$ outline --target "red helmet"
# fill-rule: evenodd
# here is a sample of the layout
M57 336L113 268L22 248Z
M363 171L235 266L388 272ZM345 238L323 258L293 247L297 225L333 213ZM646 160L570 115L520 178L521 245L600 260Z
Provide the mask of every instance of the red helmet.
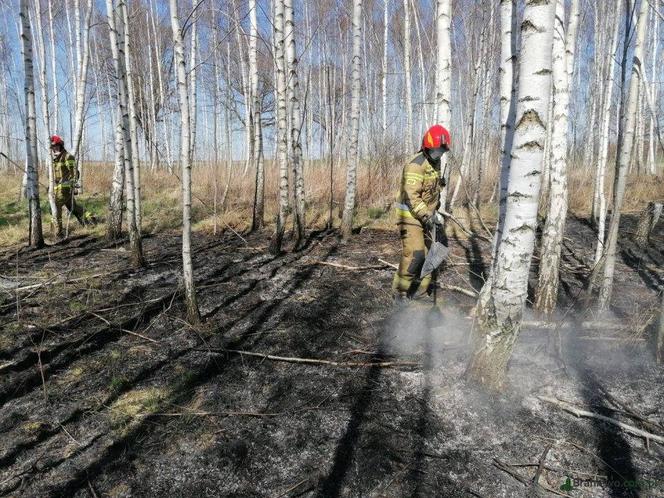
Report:
M56 135L54 135L50 137L50 140L51 146L60 145L64 145L64 141L63 140L60 136Z
M423 138L422 147L424 149L434 149L444 147L449 150L451 146L451 140L449 131L441 125L435 124L425 134Z

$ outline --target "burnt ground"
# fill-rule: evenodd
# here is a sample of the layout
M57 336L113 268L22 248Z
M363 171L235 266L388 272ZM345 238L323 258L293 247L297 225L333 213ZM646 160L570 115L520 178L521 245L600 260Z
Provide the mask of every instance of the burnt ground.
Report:
M664 368L655 366L648 338L655 326L664 260L661 228L645 253L626 239L622 241L611 317L601 320L624 325L624 331L605 326L595 330L526 328L520 336L510 368L508 389L500 395L486 395L464 380L472 298L451 290L442 291L442 317L433 315L424 307L396 311L390 300L392 269L380 265L378 257L396 263L399 249L395 231L364 230L344 246L334 233L312 233L304 250L275 257L266 253L268 234L253 234L244 242L230 233L219 237L195 235L196 278L203 325L187 324L179 290L179 237L162 233L144 239L148 268L130 271L124 249L86 235L38 252L11 249L0 259L0 495L12 496L275 496L483 496L664 496L664 445L635 436L597 419L578 418L538 397L553 397L659 435L664 435ZM571 219L565 243L561 311L569 322L596 319L584 311L581 296L593 247L591 230L580 221ZM440 281L468 289L481 286L489 249L486 241L452 239L453 256ZM289 363L255 356L214 352L220 349L363 364L359 366ZM634 220L626 216L623 234L633 229Z

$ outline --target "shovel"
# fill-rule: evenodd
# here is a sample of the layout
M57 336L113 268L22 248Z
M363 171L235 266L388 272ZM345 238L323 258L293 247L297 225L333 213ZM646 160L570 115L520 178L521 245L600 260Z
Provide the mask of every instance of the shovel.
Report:
M431 230L431 237L433 241L425 259L420 275L420 280L433 273L433 296L434 306L436 306L437 296L437 285L436 281L437 277L435 273L438 268L447 258L449 254L449 248L437 240L437 224L434 224Z

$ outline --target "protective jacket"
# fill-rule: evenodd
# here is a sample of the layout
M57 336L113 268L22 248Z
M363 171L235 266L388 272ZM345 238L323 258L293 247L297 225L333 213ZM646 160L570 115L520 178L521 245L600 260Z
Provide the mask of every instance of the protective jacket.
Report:
M424 223L425 219L437 208L442 185L441 176L439 168L434 168L422 152L418 152L404 167L402 176L400 193L397 205L397 211L401 223Z
M77 170L75 158L64 149L53 161L55 184L72 185L77 181Z
M402 246L402 255L399 266L393 280L393 290L398 293L412 297L425 294L431 281L430 275L420 280L419 276L426 257L427 250L431 244L430 236L425 231L424 224L426 220L438 207L440 194L443 183L441 179L440 169L433 167L421 150L404 167L401 182L401 187L396 207L399 218L398 224Z

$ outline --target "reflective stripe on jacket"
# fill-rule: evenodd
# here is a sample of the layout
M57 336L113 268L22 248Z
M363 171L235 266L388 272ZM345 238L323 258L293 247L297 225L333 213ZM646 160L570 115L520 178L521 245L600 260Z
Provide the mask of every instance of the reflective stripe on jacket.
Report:
M426 217L432 213L438 206L441 188L440 173L431 165L422 152L418 152L405 166L402 174L400 194L396 207L398 215L402 218L413 218L422 223Z

